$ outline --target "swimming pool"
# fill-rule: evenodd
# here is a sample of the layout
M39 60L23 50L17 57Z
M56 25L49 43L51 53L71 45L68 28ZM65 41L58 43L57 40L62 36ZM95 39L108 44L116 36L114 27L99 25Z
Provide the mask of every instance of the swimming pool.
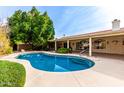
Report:
M23 54L18 56L17 59L24 59L30 61L30 63L32 66L33 67L37 69L51 72L66 72L75 71L84 70L92 67L92 65L93 67L95 63L92 61L88 59L80 57L73 56L57 55L42 53L32 53L28 54Z

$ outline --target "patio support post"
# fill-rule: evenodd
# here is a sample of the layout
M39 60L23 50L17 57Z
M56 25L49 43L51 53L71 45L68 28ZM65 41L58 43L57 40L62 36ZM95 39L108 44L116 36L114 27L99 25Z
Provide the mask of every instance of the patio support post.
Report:
M67 48L69 48L69 40L67 40Z
M55 51L57 51L57 37L55 40Z
M89 56L92 56L92 38L90 36L89 41Z

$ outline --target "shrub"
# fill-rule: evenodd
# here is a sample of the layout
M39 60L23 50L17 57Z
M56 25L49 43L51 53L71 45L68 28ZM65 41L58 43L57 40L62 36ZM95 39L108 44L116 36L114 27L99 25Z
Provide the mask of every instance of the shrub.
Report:
M60 48L56 51L59 53L67 53L71 52L71 49L69 48Z
M10 42L6 32L3 30L5 29L1 30L0 31L0 55L8 54L12 53L12 48L10 46Z
M6 50L6 54L10 54L13 53L13 49L10 47Z
M26 77L26 73L25 69L23 65L18 63L6 61L5 60L1 60L0 63L0 87L20 87L24 86Z

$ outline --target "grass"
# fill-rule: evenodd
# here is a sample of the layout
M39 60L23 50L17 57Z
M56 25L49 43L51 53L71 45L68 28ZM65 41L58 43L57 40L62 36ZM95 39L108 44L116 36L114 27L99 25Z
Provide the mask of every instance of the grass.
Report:
M4 60L0 60L0 87L23 87L25 83L26 77L26 73L25 69L23 65L18 63L6 61Z

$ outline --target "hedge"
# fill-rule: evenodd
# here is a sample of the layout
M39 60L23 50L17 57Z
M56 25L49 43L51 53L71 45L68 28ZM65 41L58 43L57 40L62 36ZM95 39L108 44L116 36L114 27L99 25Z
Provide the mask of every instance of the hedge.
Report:
M67 53L71 52L71 49L69 48L60 48L56 51L59 53Z

